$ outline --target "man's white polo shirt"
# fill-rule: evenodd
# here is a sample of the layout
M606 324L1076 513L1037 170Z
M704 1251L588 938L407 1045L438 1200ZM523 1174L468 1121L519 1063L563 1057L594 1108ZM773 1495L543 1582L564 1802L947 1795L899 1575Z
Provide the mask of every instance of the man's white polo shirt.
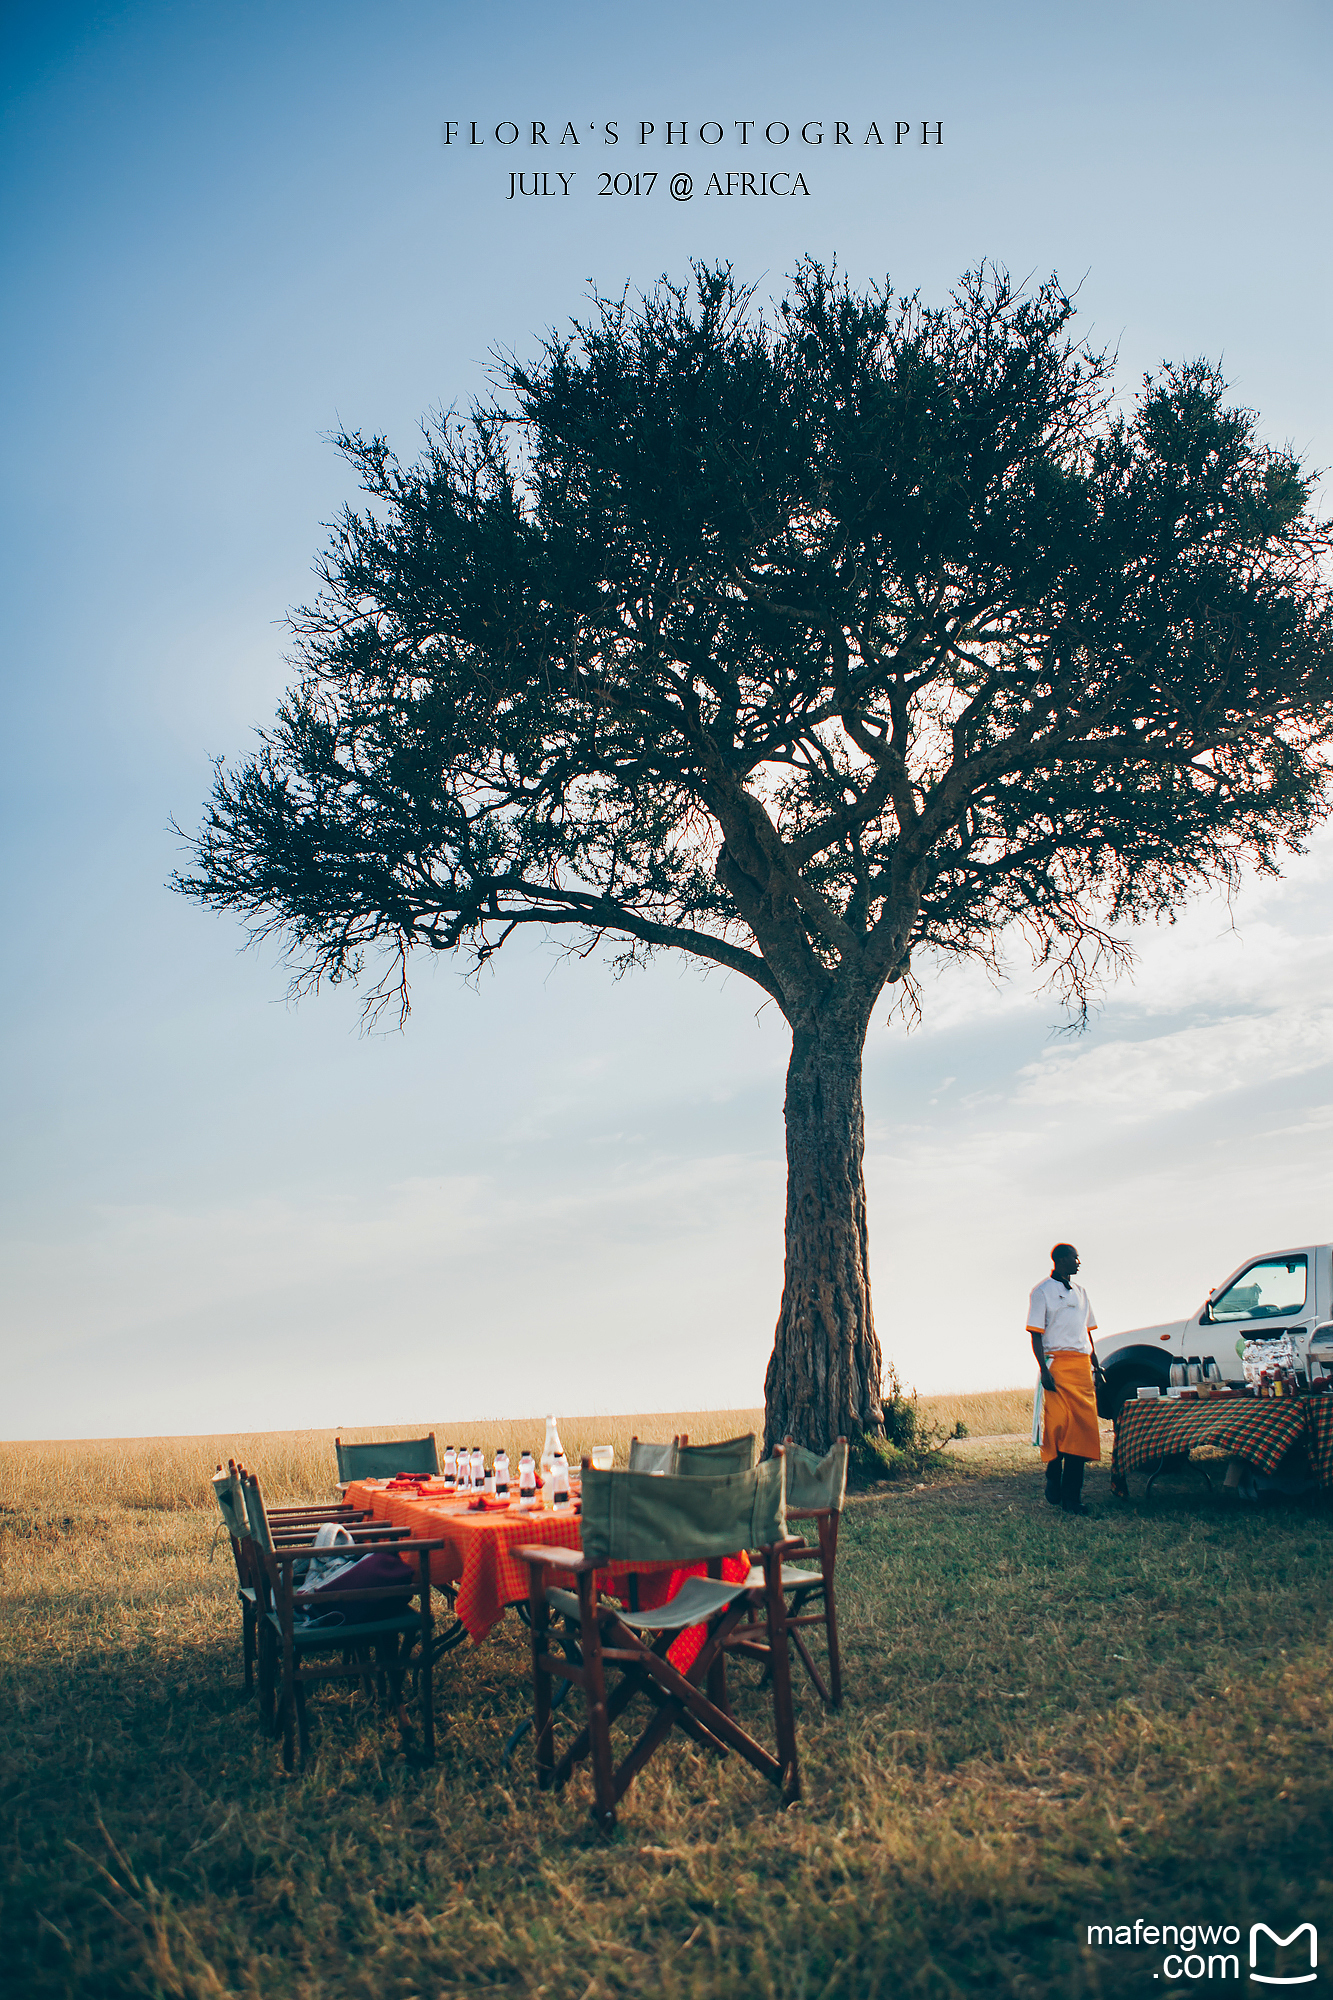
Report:
M1084 1288L1076 1284L1067 1285L1053 1277L1038 1284L1031 1293L1027 1325L1028 1332L1042 1335L1043 1348L1047 1354L1065 1351L1089 1353L1089 1332L1095 1331L1097 1324L1088 1294Z

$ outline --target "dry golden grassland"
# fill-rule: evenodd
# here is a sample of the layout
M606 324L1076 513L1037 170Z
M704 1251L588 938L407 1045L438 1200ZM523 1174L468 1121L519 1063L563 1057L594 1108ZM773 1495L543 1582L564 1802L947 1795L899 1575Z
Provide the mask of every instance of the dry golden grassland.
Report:
M314 1430L275 1433L225 1434L159 1438L0 1443L0 1479L9 1508L116 1506L142 1510L212 1508L210 1477L217 1464L233 1456L258 1473L267 1499L275 1504L312 1498L335 1498L334 1431ZM632 1435L661 1440L682 1432L703 1443L753 1430L762 1438L763 1410L751 1409L579 1417L561 1421L561 1439L573 1465L594 1444L614 1444L619 1465L625 1464ZM339 1433L345 1442L421 1435L434 1429L440 1453L447 1442L481 1445L489 1462L497 1446L506 1446L514 1459L521 1448L542 1449L545 1419L539 1416L505 1421L462 1419L426 1420L417 1425L346 1427ZM960 1419L971 1434L1026 1430L1031 1416L1031 1391L1009 1390L919 1399L922 1415L950 1432Z
M509 1767L502 1746L528 1706L526 1637L516 1618L442 1662L435 1681L443 1720L437 1764L427 1770L405 1756L394 1728L354 1685L311 1695L312 1760L289 1779L240 1690L239 1620L229 1554L199 1498L220 1449L242 1450L278 1497L326 1494L333 1479L329 1436L0 1447L0 1983L18 1999L411 2000L413 1996L811 2000L975 1996L1181 1996L1199 1983L1162 1975L1161 1951L1088 1946L1089 1923L1319 1925L1326 1952L1333 1864L1333 1705L1329 1588L1333 1511L1320 1501L1256 1510L1207 1492L1196 1474L1113 1503L1105 1463L1088 1474L1092 1518L1070 1521L1042 1503L1026 1393L932 1412L973 1432L928 1473L849 1502L838 1558L848 1697L840 1715L826 1714L807 1685L797 1695L805 1800L785 1814L755 1771L673 1737L633 1784L610 1842L592 1831L584 1778L558 1799L532 1790L525 1742ZM750 1427L752 1411L570 1422L568 1446L688 1430L700 1438ZM737 1710L761 1728L766 1699L740 1669ZM515 1422L492 1436L514 1448L541 1431Z

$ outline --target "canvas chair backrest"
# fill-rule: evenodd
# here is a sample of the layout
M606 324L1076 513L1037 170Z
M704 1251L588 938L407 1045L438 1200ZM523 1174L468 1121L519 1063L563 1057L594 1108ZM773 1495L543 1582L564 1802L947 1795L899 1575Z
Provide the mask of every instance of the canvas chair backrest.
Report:
M789 1509L802 1512L829 1509L841 1513L844 1504L847 1480L849 1448L846 1439L839 1439L822 1459L812 1452L789 1442L783 1449L787 1463L786 1500Z
M650 1443L634 1437L631 1441L628 1464L628 1469L632 1472L647 1474L674 1474L676 1467L676 1460L679 1447L675 1440L666 1444Z
M786 1537L784 1460L781 1453L751 1470L717 1477L663 1478L638 1471L599 1471L586 1466L582 1475L582 1549L594 1562L699 1561L772 1545Z
M248 1520L248 1535L258 1548L270 1552L274 1550L274 1543L265 1507L256 1475L250 1474L242 1477L240 1483Z
M236 1540L249 1538L250 1528L240 1480L233 1465L225 1471L220 1465L212 1480L219 1508L228 1531Z
M713 1477L753 1470L757 1456L755 1433L707 1444L681 1443L677 1450L674 1472L679 1476L704 1476Z
M391 1478L399 1474L437 1475L440 1471L434 1432L422 1438L386 1440L347 1444L338 1437L335 1441L339 1482L345 1483L360 1478Z

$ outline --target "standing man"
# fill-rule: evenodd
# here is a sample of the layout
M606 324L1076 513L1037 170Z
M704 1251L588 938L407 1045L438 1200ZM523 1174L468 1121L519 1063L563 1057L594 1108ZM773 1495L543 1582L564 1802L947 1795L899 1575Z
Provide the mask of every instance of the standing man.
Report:
M1092 1336L1097 1324L1086 1290L1072 1281L1081 1264L1075 1246L1058 1242L1051 1251L1052 1275L1032 1289L1027 1325L1043 1388L1043 1426L1041 1456L1046 1465L1046 1500L1072 1514L1086 1514L1081 1498L1085 1462L1101 1460L1101 1450L1092 1367Z

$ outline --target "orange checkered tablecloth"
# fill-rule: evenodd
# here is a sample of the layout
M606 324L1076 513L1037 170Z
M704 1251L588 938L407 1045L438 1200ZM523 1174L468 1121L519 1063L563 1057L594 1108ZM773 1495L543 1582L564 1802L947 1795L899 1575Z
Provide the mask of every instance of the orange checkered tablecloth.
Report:
M469 1512L467 1497L435 1496L419 1499L366 1482L351 1482L344 1493L347 1502L409 1531L415 1539L442 1539L447 1545L430 1556L432 1583L458 1585L455 1610L475 1644L483 1640L503 1616L507 1605L529 1600L529 1571L514 1551L524 1545L546 1545L576 1550L581 1549L581 1520L570 1510L497 1511ZM704 1563L683 1566L617 1563L598 1573L598 1586L614 1590L615 1580L638 1575L640 1609L648 1610L672 1597L686 1575L705 1573ZM702 1628L693 1628L671 1647L672 1661L683 1670L700 1647ZM723 1579L739 1583L749 1574L749 1555L740 1553L723 1561Z

